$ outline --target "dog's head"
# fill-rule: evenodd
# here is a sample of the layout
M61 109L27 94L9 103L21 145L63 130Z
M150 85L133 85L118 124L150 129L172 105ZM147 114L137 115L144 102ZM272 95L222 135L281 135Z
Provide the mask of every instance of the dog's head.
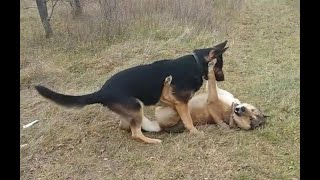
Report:
M228 48L229 47L225 47L227 43L227 41L224 42L219 44L213 47L209 48L202 49L198 49L194 50L194 52L198 57L202 64L201 64L204 70L204 79L207 80L208 80L208 64L211 60L216 59L217 59L217 62L214 68L215 76L217 81L224 81L224 74L222 69L223 67L223 54Z
M261 126L265 124L266 122L266 118L270 116L268 116L264 115L259 109L250 104L244 103L241 104L233 103L231 119L232 117L234 121L237 126L242 129L247 130L251 130Z

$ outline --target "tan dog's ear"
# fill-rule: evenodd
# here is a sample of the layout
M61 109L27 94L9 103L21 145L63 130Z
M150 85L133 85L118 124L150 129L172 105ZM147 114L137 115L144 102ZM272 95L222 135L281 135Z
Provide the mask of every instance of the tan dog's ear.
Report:
M263 118L267 118L271 116L263 114Z
M263 117L263 118L267 118L271 116L267 115L266 115L261 111L260 107L258 110L260 111Z

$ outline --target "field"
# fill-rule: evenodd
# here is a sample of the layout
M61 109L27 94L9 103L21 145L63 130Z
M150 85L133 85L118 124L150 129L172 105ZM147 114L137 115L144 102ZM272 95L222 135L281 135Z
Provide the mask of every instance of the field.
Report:
M51 24L54 33L53 37L46 39L34 0L21 0L20 5L20 99L20 145L28 144L20 148L20 175L22 180L37 179L83 179L87 180L122 179L231 179L239 180L274 179L300 179L300 18L299 1L291 0L174 0L148 0L123 0L119 1L107 0L105 4L99 4L97 0L83 0L83 16L73 19L67 1L58 2L52 15ZM228 90L243 102L248 102L258 107L266 114L271 116L265 128L250 131L224 130L212 125L197 127L205 133L204 137L196 136L185 133L176 134L162 133L144 133L149 137L162 139L162 143L157 145L148 145L132 140L131 134L118 128L119 116L98 104L87 106L79 110L71 110L60 107L46 100L37 94L33 86L39 83L62 93L79 95L92 92L100 88L107 79L117 72L129 67L152 62L159 59L178 57L192 52L194 48L208 47L228 40L229 48L224 56L225 81L219 83L219 87ZM154 107L148 107L145 111L148 118L153 119ZM25 129L21 126L38 119L37 124ZM51 11L51 0L47 8Z

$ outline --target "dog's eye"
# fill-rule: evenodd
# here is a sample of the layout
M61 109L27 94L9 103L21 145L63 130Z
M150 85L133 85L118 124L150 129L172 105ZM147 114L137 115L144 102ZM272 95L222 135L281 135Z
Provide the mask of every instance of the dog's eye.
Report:
M249 117L250 121L254 120L255 119L251 116Z
M253 109L250 110L253 112L255 112L255 110Z

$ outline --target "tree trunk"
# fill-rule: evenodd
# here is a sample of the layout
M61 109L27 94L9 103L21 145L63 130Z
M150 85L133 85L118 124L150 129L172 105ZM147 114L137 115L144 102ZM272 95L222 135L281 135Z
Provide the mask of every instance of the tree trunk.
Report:
M45 37L48 38L52 36L53 35L53 31L52 30L49 22L48 15L46 0L36 0L37 7L39 12L40 17L45 31Z
M72 13L74 18L79 17L82 13L82 7L80 1L81 0L72 0L70 3L72 7L73 11Z

